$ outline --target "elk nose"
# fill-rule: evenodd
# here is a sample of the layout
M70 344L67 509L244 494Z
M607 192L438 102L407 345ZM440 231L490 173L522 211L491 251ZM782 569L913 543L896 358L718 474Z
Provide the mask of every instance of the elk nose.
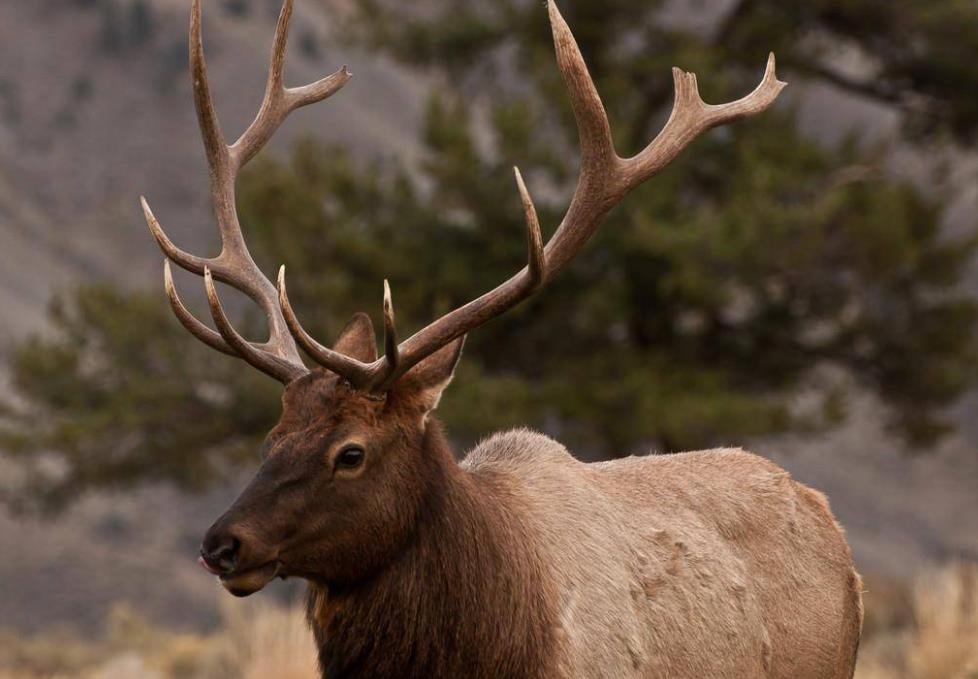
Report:
M239 539L229 534L208 534L201 547L199 563L211 573L222 575L232 572L237 564L241 543Z

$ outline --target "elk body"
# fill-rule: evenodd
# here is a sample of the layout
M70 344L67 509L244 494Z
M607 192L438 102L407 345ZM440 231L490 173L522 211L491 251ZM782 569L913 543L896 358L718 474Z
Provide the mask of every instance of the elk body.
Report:
M168 259L204 277L216 332L191 315L178 298L166 263L165 282L172 309L189 332L219 351L239 357L286 384L281 419L265 440L261 470L228 511L208 530L200 560L236 596L253 594L277 576L298 576L309 581L308 612L324 677L728 678L843 679L852 677L861 624L861 584L842 533L823 498L765 459L737 450L716 450L583 465L557 442L526 429L492 436L457 462L433 413L460 357L465 333L522 301L562 269L626 193L665 166L700 133L717 125L760 112L772 103L783 85L775 78L773 55L757 90L738 101L713 107L701 102L693 75L674 70L676 97L672 114L658 138L633 158L619 158L612 145L608 119L569 29L552 2L549 10L559 65L581 134L581 174L569 210L545 247L531 198L517 170L516 178L527 220L528 265L511 279L398 343L389 287L384 294L384 356L378 358L373 326L366 315L357 314L331 348L306 334L289 303L282 269L277 288L261 273L247 250L234 207L235 177L293 109L327 98L350 80L345 68L314 84L290 90L283 85L283 63L293 1L286 0L276 32L265 100L255 121L234 145L226 145L211 101L201 41L200 0L193 0L190 43L194 96L210 170L212 196L223 245L221 255L207 259L188 254L171 243L143 200L149 226ZM233 329L217 295L214 278L250 296L268 316L270 339L261 345L248 341ZM320 365L310 371L299 357L299 345Z

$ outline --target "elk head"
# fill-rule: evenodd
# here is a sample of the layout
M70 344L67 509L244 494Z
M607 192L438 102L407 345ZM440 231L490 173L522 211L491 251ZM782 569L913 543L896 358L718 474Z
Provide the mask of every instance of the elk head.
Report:
M441 475L439 452L427 444L429 417L459 358L463 342L460 338L423 360L379 398L357 389L334 373L319 368L289 383L285 389L281 419L268 435L262 449L263 464L253 480L229 510L209 530L203 542L201 561L208 569L220 575L226 588L238 596L255 592L276 575L294 575L329 584L352 582L379 567L391 558L410 535L433 484ZM342 333L332 349L362 361L376 360L374 331L368 316L358 313Z
M672 113L659 135L639 154L623 159L615 151L606 113L573 36L552 0L549 9L558 65L569 92L581 144L581 172L570 206L550 241L544 246L534 205L517 168L515 176L527 223L528 264L492 291L446 314L398 344L390 287L384 284L384 355L378 358L372 326L367 316L358 313L331 348L320 344L302 328L288 300L283 266L276 286L258 269L246 246L235 209L235 183L238 172L263 147L292 110L330 97L352 78L345 66L323 80L298 88L284 87L284 56L294 0L284 1L275 35L265 96L256 119L233 145L226 145L212 102L202 47L200 0L193 0L190 35L190 60L194 99L210 172L211 194L222 242L221 254L208 259L182 251L169 240L143 198L143 209L151 231L166 256L163 279L172 310L189 332L216 350L240 358L285 384L282 418L265 440L260 471L234 504L206 533L200 559L236 595L252 594L277 575L296 575L323 582L352 581L381 566L408 538L435 480L444 472L446 461L437 445L433 446L431 416L459 358L466 333L520 303L566 266L594 232L606 214L625 194L669 164L696 136L717 125L755 114L771 106L784 84L776 79L773 54L758 87L743 99L720 105L704 104L698 93L695 75L674 69L675 99ZM248 295L267 315L270 338L264 343L250 342L233 329L217 294L215 278ZM190 314L176 293L168 261L203 277L216 332ZM299 345L320 367L310 371L299 356Z

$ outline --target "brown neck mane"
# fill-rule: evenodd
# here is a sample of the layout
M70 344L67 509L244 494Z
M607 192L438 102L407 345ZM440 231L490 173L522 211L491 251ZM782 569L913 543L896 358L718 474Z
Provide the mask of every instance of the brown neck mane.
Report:
M439 679L445 677L544 677L543 670L554 651L554 616L553 597L547 597L538 558L530 546L534 543L512 495L506 491L504 479L470 474L457 466L438 423L431 422L426 435L425 452L435 464L431 490L416 531L404 549L387 566L363 582L339 587L309 586L309 617L316 639L324 679L390 677Z

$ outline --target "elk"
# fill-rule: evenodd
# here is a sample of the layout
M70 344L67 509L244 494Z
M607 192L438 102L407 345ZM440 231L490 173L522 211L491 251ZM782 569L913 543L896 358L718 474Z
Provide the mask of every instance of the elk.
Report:
M398 342L390 287L383 286L383 356L379 357L371 318L358 313L329 348L304 331L289 301L283 267L276 286L260 271L247 249L235 209L235 177L294 109L331 97L352 78L346 67L311 85L287 89L282 75L293 0L285 0L276 30L264 100L255 120L234 144L226 144L211 97L202 45L200 0L193 0L189 38L193 94L210 172L210 190L222 242L221 254L208 259L184 252L169 240L143 198L146 221L164 254L164 285L173 312L190 333L215 350L238 357L285 384L281 417L262 445L260 470L230 508L206 532L199 561L236 597L256 593L275 577L297 576L308 581L308 612L324 677L524 678L593 677L841 679L852 677L862 620L861 587L847 543L824 498L761 457L734 448L631 458L592 464L579 463L562 445L539 433L520 429L490 436L457 462L434 412L458 362L466 333L522 302L561 271L594 233L606 213L630 191L670 163L693 139L710 128L759 113L772 105L782 88L771 55L759 86L739 101L717 105L703 103L693 74L674 69L675 105L660 134L638 155L622 159L613 147L607 115L570 30L552 0L548 6L558 66L568 90L580 136L580 177L564 219L545 246L533 202L517 169L515 179L525 215L529 263L509 280ZM218 296L215 279L250 296L268 318L269 340L256 344L235 331ZM216 332L189 312L175 290L169 260L203 278ZM300 356L299 347L318 365L310 370Z

